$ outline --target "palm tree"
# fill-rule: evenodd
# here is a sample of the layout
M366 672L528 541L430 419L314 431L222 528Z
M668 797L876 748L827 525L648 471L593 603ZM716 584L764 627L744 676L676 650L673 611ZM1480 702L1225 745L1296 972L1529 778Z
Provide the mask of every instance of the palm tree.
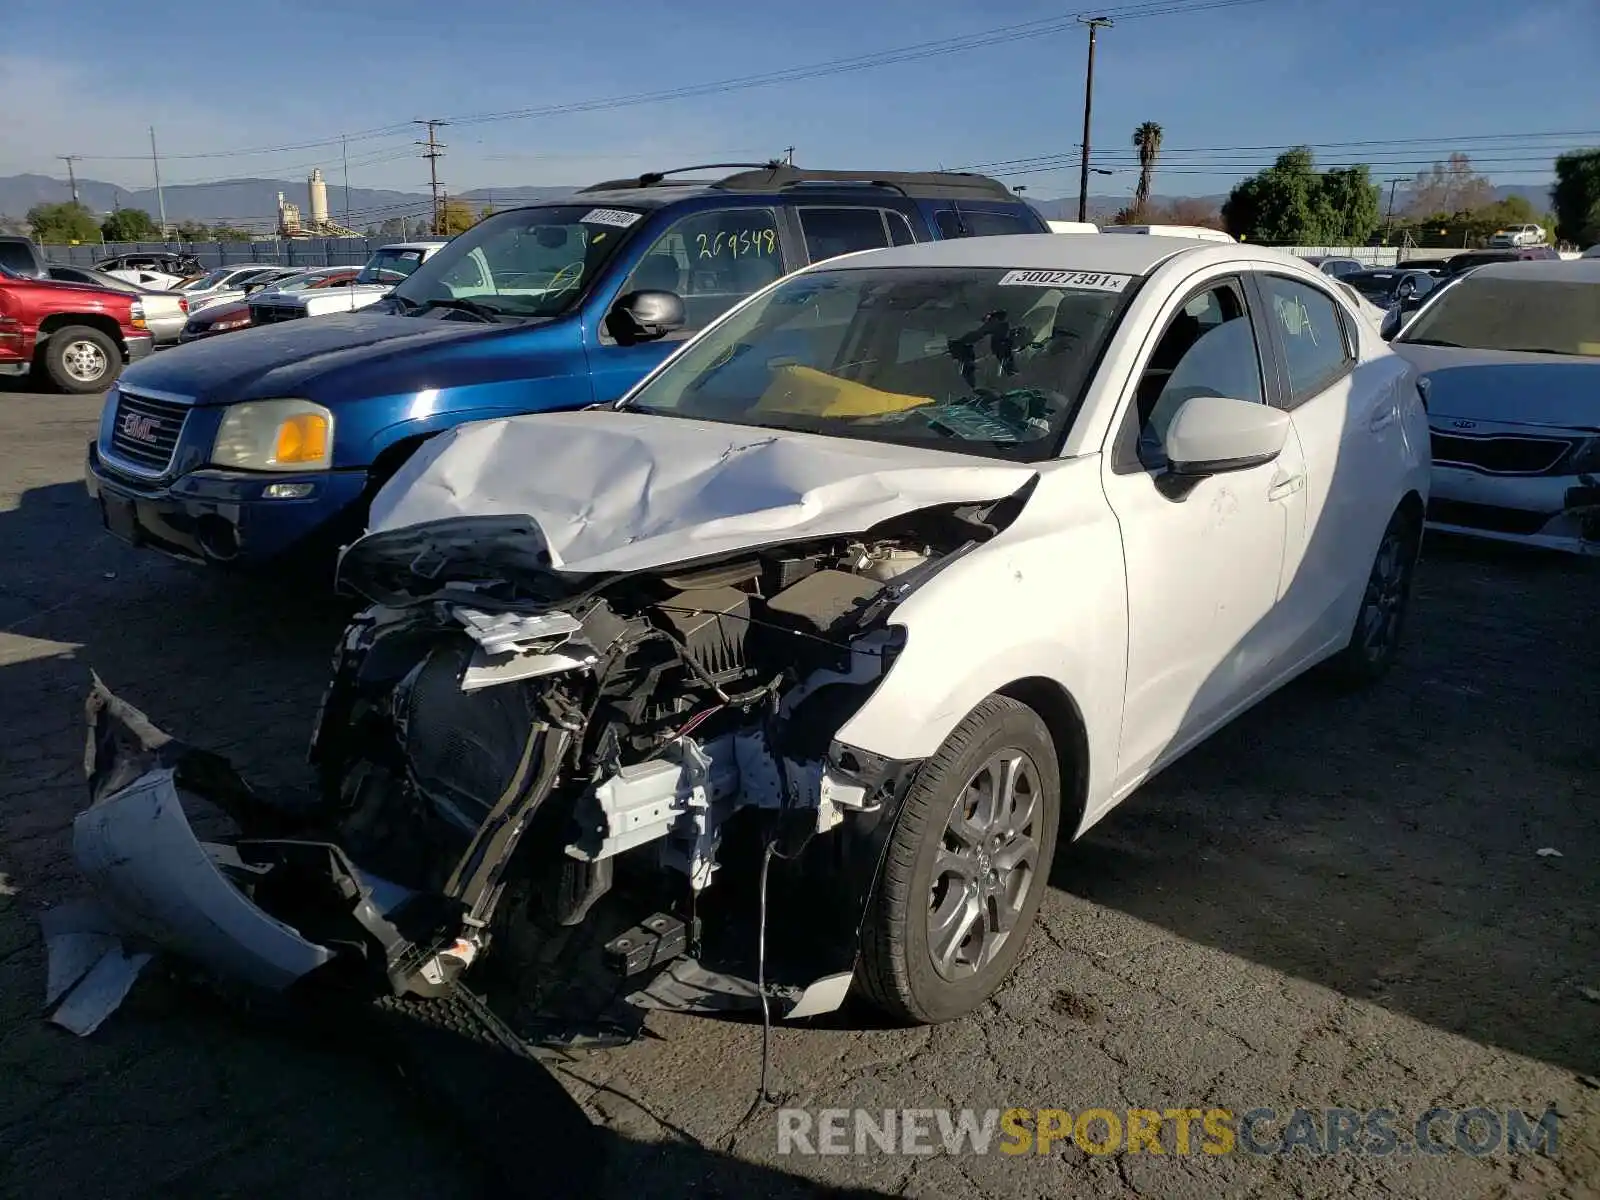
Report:
M1159 156L1163 134L1162 127L1155 122L1147 121L1139 125L1133 134L1132 143L1139 153L1140 173L1135 193L1134 207L1136 211L1143 211L1148 205L1156 162Z

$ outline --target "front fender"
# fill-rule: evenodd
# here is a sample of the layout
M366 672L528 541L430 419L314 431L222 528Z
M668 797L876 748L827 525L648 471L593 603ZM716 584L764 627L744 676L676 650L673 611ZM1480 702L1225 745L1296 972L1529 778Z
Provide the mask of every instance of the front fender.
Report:
M1119 740L1126 669L1127 606L1120 532L1097 486L1088 472L1048 472L1017 522L996 538L948 564L895 610L890 621L905 628L906 642L882 684L835 736L841 742L893 760L921 760L933 755L958 724L982 699L1021 680L1041 677L1059 685L1074 699L1085 722L1090 756L1087 766L1090 804L1109 790Z

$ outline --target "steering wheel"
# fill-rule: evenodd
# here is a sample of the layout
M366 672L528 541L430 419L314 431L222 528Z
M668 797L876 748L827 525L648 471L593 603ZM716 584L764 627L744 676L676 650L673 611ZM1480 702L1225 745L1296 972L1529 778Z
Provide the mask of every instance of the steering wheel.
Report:
M545 284L545 290L554 292L558 292L566 290L577 285L583 273L585 264L581 261L575 261L564 266L557 270Z

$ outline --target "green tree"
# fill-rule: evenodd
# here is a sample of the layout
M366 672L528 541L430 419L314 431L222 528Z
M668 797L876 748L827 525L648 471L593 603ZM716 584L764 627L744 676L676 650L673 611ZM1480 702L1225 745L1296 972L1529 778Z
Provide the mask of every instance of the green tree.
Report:
M33 206L26 215L34 237L39 243L68 243L100 240L100 230L91 212L81 204L68 202L56 204L44 203Z
M251 230L220 224L212 228L211 235L214 240L225 242L247 242L255 240L256 235Z
M1555 161L1556 183L1551 193L1557 221L1556 234L1559 239L1585 246L1600 242L1600 149L1588 149L1561 154Z
M176 230L177 237L184 241L195 242L215 240L210 228L200 221L186 220L177 225Z
M153 239L159 236L155 223L146 211L133 208L125 208L112 213L101 225L101 231L106 242L133 242Z
M1320 175L1314 192L1321 236L1318 240L1321 244L1340 245L1357 245L1365 242L1380 225L1379 188L1371 182L1368 166L1358 165L1353 167L1331 170Z
M470 206L460 201L452 200L446 202L440 214L440 220L444 235L453 236L471 228L479 219Z
M1149 206L1153 178L1163 139L1163 131L1160 124L1146 120L1135 129L1131 142L1138 152L1141 172L1136 185L1133 209L1144 210Z
M1242 240L1273 244L1300 245L1354 244L1366 241L1379 224L1379 194L1365 165L1317 173L1311 149L1301 146L1281 154L1274 165L1235 186L1220 212L1227 231Z

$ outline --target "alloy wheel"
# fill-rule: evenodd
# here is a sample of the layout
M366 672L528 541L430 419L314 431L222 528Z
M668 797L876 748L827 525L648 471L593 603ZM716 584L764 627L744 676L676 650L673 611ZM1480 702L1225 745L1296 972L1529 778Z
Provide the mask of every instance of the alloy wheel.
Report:
M995 958L1014 929L1039 866L1039 829L1042 805L1038 771L1031 758L1017 749L1000 749L977 770L959 792L951 809L934 864L928 906L928 947L936 972L947 981L971 978Z

